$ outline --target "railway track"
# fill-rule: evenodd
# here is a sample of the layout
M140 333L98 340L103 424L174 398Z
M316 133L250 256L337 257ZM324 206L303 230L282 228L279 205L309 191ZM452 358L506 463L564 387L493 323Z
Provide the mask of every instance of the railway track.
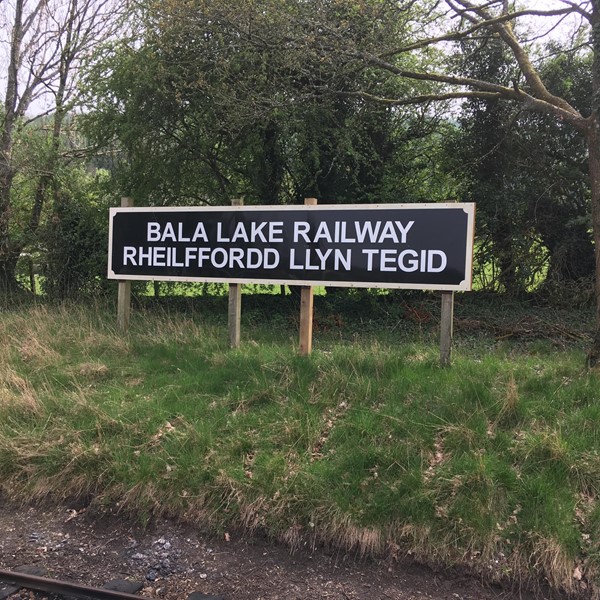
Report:
M23 567L12 571L0 569L0 600L4 600L22 589L45 593L68 599L101 600L148 600L148 598L134 593L142 589L143 584L122 580L114 580L109 582L101 588L88 586L76 583L53 579L41 576L38 568ZM225 600L222 596L207 595L200 592L194 592L187 596L187 600Z

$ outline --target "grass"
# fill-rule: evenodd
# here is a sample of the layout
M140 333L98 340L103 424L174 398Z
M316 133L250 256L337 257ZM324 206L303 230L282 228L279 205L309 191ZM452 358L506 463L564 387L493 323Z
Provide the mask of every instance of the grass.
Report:
M362 308L351 314L318 304L314 354L309 359L297 356L296 320L285 311L274 313L263 299L245 310L241 349L228 350L225 316L201 305L186 311L137 308L128 335L117 333L113 313L101 307L18 307L1 313L0 334L5 350L0 357L0 491L6 498L63 501L77 499L142 515L171 514L217 532L237 527L263 532L294 547L324 543L363 555L410 556L430 564L467 567L490 581L550 582L552 589L580 597L600 597L600 381L598 373L584 371L584 338L564 325L550 330L569 333L562 339L541 339L521 328L518 342L505 336L511 322L525 323L523 315L500 322L494 305L470 306L466 299L457 309L457 322L470 320L470 335L458 335L452 369L440 369L434 309L430 320L418 318L430 305L395 313L388 299L373 312L380 320L370 321ZM485 328L473 332L473 322L490 323L492 313L497 339ZM537 312L535 323L549 323L553 315Z

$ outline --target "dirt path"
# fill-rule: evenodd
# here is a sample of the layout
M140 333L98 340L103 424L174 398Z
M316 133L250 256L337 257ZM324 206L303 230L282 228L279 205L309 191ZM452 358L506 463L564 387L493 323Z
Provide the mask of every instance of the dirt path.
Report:
M493 600L525 600L524 594L519 596L481 586L474 579L449 577L418 566L376 563L338 554L302 551L291 554L286 548L263 541L238 539L232 534L219 539L205 537L195 529L165 520L156 521L145 529L117 517L94 518L87 511L64 508L51 509L6 507L0 497L0 568L8 569L27 564L35 564L46 569L48 577L69 579L86 585L99 586L112 579L129 579L146 583L140 594L151 598L184 599L194 591L230 600L313 600L328 599L351 600ZM12 598L31 598L22 592Z

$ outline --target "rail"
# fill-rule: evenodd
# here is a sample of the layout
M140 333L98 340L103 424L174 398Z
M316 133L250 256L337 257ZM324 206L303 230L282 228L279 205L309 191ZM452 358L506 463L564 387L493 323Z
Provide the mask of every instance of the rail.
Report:
M23 572L4 570L0 569L0 600L8 597L22 588L72 598L91 600L149 600L145 597L114 589L92 587L76 583L48 578ZM217 598L214 596L208 596L195 592L189 597L200 598Z

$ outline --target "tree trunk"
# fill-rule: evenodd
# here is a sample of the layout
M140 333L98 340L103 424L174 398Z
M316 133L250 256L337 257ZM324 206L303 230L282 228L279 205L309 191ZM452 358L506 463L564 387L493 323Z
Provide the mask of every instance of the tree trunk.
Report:
M0 295L11 295L22 290L17 281L16 276L16 267L19 256L19 254L12 251L9 247L6 254L0 255Z
M595 245L595 282L596 312L594 338L587 357L587 363L589 367L597 367L600 363L600 0L593 0L592 5L592 43L594 55L592 66L592 111L587 131L587 139L589 154L589 163L591 198L592 226Z
M11 214L11 191L15 174L13 163L13 143L14 131L18 116L18 71L21 60L21 47L23 39L23 16L24 0L19 0L15 3L14 12L14 21L11 35L10 50L10 61L6 75L6 90L5 94L0 146L0 293L12 292L18 288L15 273L19 252L15 250L11 242L10 228Z
M587 362L589 367L594 367L600 365L600 119L597 114L590 125L588 136L591 197L592 222L593 234L595 245L595 284L596 306L595 329L592 345L588 353Z
M17 252L16 257L10 241L10 232L9 228L11 207L10 198L10 193L14 176L10 165L6 165L1 168L0 173L0 293L5 293L18 288L15 276L15 271L18 254Z

